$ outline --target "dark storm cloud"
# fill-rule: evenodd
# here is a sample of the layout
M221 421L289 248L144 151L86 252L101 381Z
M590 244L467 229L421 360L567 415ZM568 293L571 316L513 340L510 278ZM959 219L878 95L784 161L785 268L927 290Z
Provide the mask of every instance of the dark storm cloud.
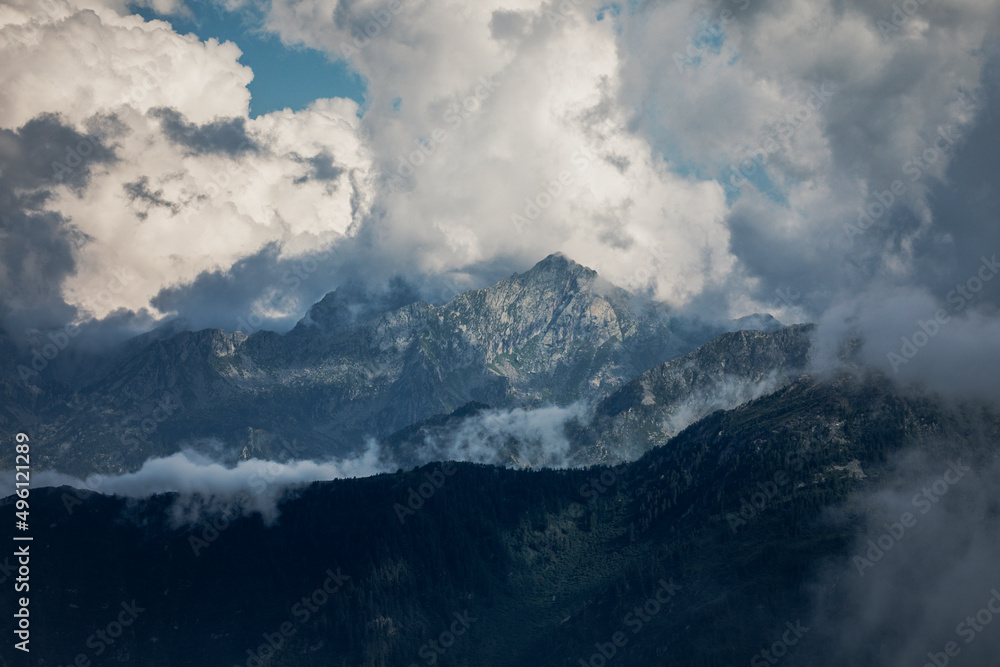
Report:
M85 240L79 231L57 214L15 209L0 211L0 321L5 329L16 338L27 328L42 328L61 325L72 317L76 310L63 301L59 288L63 279L72 274L75 268L74 247ZM23 202L4 197L3 208L11 202L15 208Z
M57 115L43 113L15 131L0 129L0 163L4 167L0 175L0 185L4 192L49 187L61 183L77 188L83 188L89 179L92 166L113 161L115 157L112 150L103 145L100 137L82 135L63 123Z
M270 244L257 252L240 260L227 270L204 271L193 282L162 289L151 301L153 306L165 313L175 313L189 323L193 329L210 328L221 328L232 331L240 327L239 321L248 318L252 302L263 297L267 290L282 286L283 262L279 259L280 249L276 244Z
M309 308L342 283L360 275L349 269L350 254L327 251L290 258L281 256L281 248L276 244L270 244L256 253L237 262L229 269L202 272L193 282L164 289L152 299L152 304L161 311L179 316L193 329L218 328L250 334L259 330L286 331L302 318ZM370 310L386 299L393 304L399 301L399 293L408 291L396 285L383 296L384 288L370 292L355 278L356 285L343 288L342 298L351 303L353 309ZM326 303L337 301L331 294ZM406 304L416 299L407 297Z
M969 133L967 139L959 148L949 168L946 181L934 185L931 195L932 205L939 229L938 233L922 240L917 249L920 256L926 259L925 269L919 273L920 280L936 294L946 295L959 282L967 279L983 255L989 256L1000 251L1000 115L1000 55L995 55L984 76L984 96L988 101L978 123ZM986 284L978 299L1000 306L1000 279Z
M997 177L1000 172L1000 59L994 57L984 73L983 88L984 105L978 121L957 149L944 179L931 184L931 209L934 225L912 248L912 270L900 277L881 269L882 254L912 221L903 216L885 216L885 223L869 228L859 241L855 256L866 273L855 271L854 289L821 311L820 344L830 351L846 338L856 337L862 341L858 358L906 385L920 385L959 399L983 398L1000 402L1000 388L995 379L1000 373L1000 203L997 193ZM804 280L822 280L822 273L803 272Z
M979 453L991 448L988 437L967 452L956 452L952 443L940 443L932 449L949 454L934 456L914 449L892 462L892 471L879 491L866 491L827 511L827 521L840 528L860 531L843 556L829 559L815 582L816 616L807 624L814 629L812 640L803 644L803 664L818 665L870 664L891 667L931 664L983 665L992 663L1000 647L1000 633L994 613L980 613L985 608L1000 609L1000 578L995 555L1000 543L995 492L999 479L997 465Z
M404 306L418 300L440 305L467 289L484 287L510 276L511 258L495 258L467 267L460 275L424 274L408 269L407 258L385 255L371 245L369 229L324 251L291 258L281 256L281 248L274 243L237 262L229 269L202 272L194 281L161 290L150 302L161 311L180 318L192 329L214 328L251 333L258 330L288 331L304 316L308 324L312 315L316 315L316 325L334 326ZM526 271L530 266L514 266Z
M327 295L319 302L310 308L303 321L304 326L314 326L330 329L360 321L381 313L397 309L419 300L421 296L414 286L401 277L393 276L384 290L373 289L370 285L355 281L349 281Z
M180 210L178 205L163 198L161 190L151 191L148 184L149 178L144 176L134 181L123 185L123 189L130 201L138 219L143 220L147 218L149 207L162 207L176 213Z
M93 166L115 161L114 153L96 136L85 136L64 124L57 116L46 114L33 119L15 131L0 130L0 324L16 339L20 339L26 329L60 326L73 317L75 309L63 301L60 290L63 280L75 271L74 249L88 240L72 223L57 213L43 210L53 188L64 183L79 193L86 187Z
M256 153L260 147L246 134L245 119L241 117L217 120L200 126L187 121L181 113L174 109L162 107L149 110L150 115L158 120L165 135L173 142L186 148L193 154L217 153L233 157L246 153Z
M298 158L301 163L309 165L310 168L308 174L295 180L296 185L312 180L324 181L334 185L345 171L345 168L337 164L333 155L327 152L321 152L309 158Z

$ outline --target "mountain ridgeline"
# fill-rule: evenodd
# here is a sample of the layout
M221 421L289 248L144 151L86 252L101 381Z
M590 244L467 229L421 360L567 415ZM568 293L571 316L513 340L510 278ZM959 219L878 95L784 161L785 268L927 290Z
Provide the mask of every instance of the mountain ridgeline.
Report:
M910 607L872 606L867 590L908 602L927 554L948 549L979 585L958 606L974 613L988 597L996 560L961 551L997 533L995 493L981 507L966 503L976 489L994 489L1000 418L986 407L945 405L932 396L900 395L886 378L868 374L843 374L823 379L801 375L776 391L728 411L715 411L632 463L586 469L528 470L468 463L435 463L406 472L311 484L287 497L274 524L240 511L240 498L200 508L198 498L170 494L132 501L65 488L37 489L32 496L33 516L45 516L45 529L34 536L32 596L32 664L70 665L83 658L153 666L199 665L405 667L428 665L537 665L546 667L770 664L779 651L785 665L922 664L897 658L943 646L955 624L947 613L918 638L899 618ZM958 471L953 491L934 482L900 477L913 447L931 456L927 472ZM992 664L1000 637L985 632L964 651L974 665ZM922 488L936 500L926 517L908 499ZM903 507L884 501L896 483L906 492ZM108 635L126 609L130 623ZM951 597L964 582L948 578ZM15 664L8 641L0 655ZM13 513L11 497L0 508Z
M835 370L812 366L812 325L779 326L757 317L764 330L719 331L641 302L560 255L553 255L525 273L434 307L399 293L371 300L341 289L321 300L290 333L164 332L131 342L92 382L76 386L43 385L19 398L10 383L5 429L20 420L31 433L33 470L52 465L68 472L137 469L146 458L201 445L248 459L346 456L368 437L385 459L380 475L280 487L276 513L262 513L257 483L202 494L134 494L129 499L65 487L32 489L31 655L27 663L6 643L0 646L0 666L89 664L385 667L538 665L542 667L787 665L808 666L932 664L958 631L954 623L987 602L996 581L1000 420L995 406L944 400L853 364L848 355ZM961 650L967 665L988 665L1000 651L1000 634L982 630ZM0 558L0 578L12 578L15 557ZM0 500L0 510L14 514L15 497Z
M675 316L662 306L641 300L600 278L594 271L557 254L489 288L462 293L438 307L400 293L376 302L358 300L348 288L326 295L288 334L210 330L144 337L87 381L70 387L48 385L34 389L47 395L22 407L36 425L39 466L76 474L134 470L151 456L167 456L184 447L220 449L235 457L287 459L345 457L359 452L368 438L382 439L420 420L451 412L472 401L502 409L598 402L653 366L689 352L739 323L724 327ZM767 315L755 319L771 330L779 324ZM5 419L4 431L18 428L17 419Z

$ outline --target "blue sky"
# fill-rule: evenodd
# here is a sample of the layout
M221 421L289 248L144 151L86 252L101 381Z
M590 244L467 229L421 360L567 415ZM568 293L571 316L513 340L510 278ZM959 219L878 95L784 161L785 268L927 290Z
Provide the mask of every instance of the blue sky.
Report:
M366 88L363 79L344 62L331 62L321 51L300 47L290 47L283 44L279 38L260 29L264 18L252 9L238 14L227 12L214 2L189 3L193 16L163 16L148 8L133 7L133 11L148 20L157 19L168 21L179 33L193 33L203 40L210 38L234 42L244 53L239 61L253 69L254 78L250 85L252 117L286 108L301 110L316 99L331 97L348 97L363 105Z

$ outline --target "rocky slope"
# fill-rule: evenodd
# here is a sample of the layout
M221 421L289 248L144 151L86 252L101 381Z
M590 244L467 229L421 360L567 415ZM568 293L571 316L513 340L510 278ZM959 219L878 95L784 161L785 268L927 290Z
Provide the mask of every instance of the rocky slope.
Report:
M386 459L405 468L435 460L454 459L523 467L611 464L634 460L656 447L661 446L687 426L717 410L729 410L790 384L808 369L812 325L796 325L771 332L740 331L723 334L694 351L647 370L595 405L577 405L575 409L503 410L474 401L446 415L437 415L410 425L381 441Z
M234 456L289 457L346 456L361 449L367 437L383 437L423 418L452 411L472 400L505 408L598 401L649 367L692 350L726 328L674 317L662 307L637 304L630 294L604 281L593 271L557 254L491 287L464 293L440 307L413 300L403 290L377 302L354 299L349 289L322 299L288 335L260 331L250 336L218 330L184 332L164 338L149 337L148 344L87 384L45 404L37 431L39 465L75 473L135 469L150 456L171 454L183 446L220 448Z
M724 334L688 354L649 369L600 402L591 421L578 436L592 448L585 454L588 461L612 463L633 460L647 451L665 443L689 425L717 410L728 410L775 391L793 381L808 369L810 339L814 325L796 325L771 332L741 331Z

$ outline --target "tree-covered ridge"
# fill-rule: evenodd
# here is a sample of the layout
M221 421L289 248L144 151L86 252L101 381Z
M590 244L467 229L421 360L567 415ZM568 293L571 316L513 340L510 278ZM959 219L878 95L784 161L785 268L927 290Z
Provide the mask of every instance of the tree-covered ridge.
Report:
M712 414L632 464L583 470L518 470L474 464L436 464L396 474L312 484L282 504L279 523L268 527L259 516L213 515L217 527L172 525L178 499L171 495L135 502L59 489L36 491L37 511L51 518L51 528L39 538L38 571L48 573L34 595L40 658L66 665L81 651L94 658L87 637L111 620L120 603L134 601L145 610L107 652L143 665L245 664L270 638L280 645L268 665L575 665L613 647L616 664L744 665L789 622L808 619L813 599L806 586L823 558L847 559L861 516L845 527L822 520L823 513L856 493L885 484L894 454L914 445L944 456L976 446L981 466L995 455L1000 420L980 407L951 407L931 397L899 394L885 378L843 376L826 382L804 377L786 388L731 411ZM811 639L786 664L818 664ZM335 592L309 597L329 580Z

